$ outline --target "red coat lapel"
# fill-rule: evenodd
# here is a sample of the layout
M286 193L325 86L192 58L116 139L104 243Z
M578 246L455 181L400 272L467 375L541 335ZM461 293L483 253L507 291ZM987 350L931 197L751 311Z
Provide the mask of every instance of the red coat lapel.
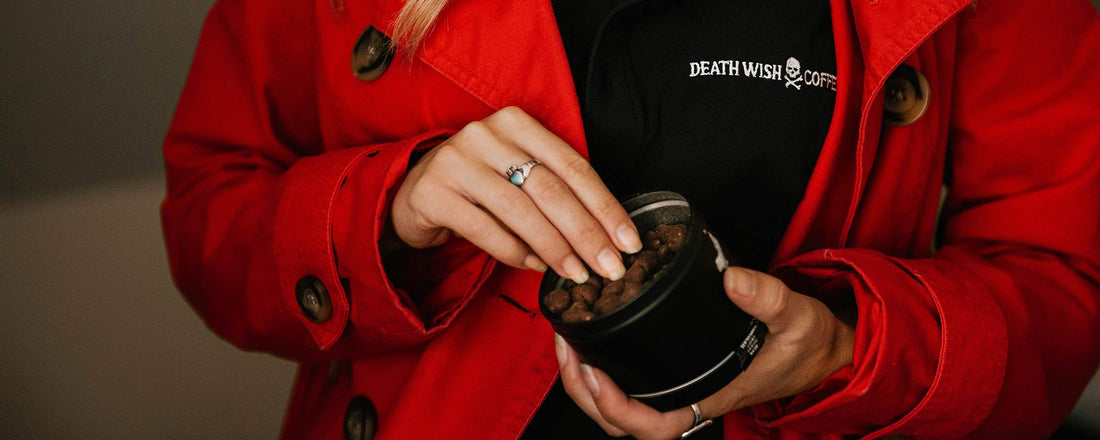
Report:
M450 2L440 16L437 28L428 36L417 53L418 58L496 110L514 104L529 113L587 157L587 150L579 108L570 70L551 5L549 0L479 0ZM399 4L400 0L387 0ZM391 29L384 29L391 36Z
M911 1L891 0L858 0L851 2L851 22L858 31L857 36L864 66L860 112L859 136L856 148L856 180L840 240L842 246L848 244L848 238L877 150L882 121L882 103L881 94L887 77L924 42L938 29L972 0Z
M832 0L832 14L838 66L838 94L834 120L803 200L795 214L772 262L781 262L811 249L843 247L850 244L848 238L877 150L882 121L882 90L888 75L937 29L967 4L970 0L949 0L937 2L890 0Z

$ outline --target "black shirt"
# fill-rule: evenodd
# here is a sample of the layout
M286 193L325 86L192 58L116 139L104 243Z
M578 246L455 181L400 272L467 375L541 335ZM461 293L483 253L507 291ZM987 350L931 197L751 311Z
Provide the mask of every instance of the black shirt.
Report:
M621 198L645 191L672 190L684 195L743 267L765 270L803 194L831 122L836 92L836 66L829 3L782 0L759 2L728 0L552 0L577 90L592 164L614 194ZM602 438L601 431L556 386L523 438ZM720 438L720 429L709 428L703 431Z

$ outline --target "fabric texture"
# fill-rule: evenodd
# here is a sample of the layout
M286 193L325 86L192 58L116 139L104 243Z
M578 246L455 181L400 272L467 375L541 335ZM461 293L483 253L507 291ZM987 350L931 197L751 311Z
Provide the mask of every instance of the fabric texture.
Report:
M161 209L173 278L186 299L214 332L242 349L266 352L301 362L283 428L284 438L340 438L348 401L367 396L378 410L378 438L517 438L557 378L551 329L536 313L538 274L504 267L462 241L382 261L375 244L387 218L386 207L414 151L430 148L463 126L510 105L519 106L588 157L580 107L552 9L546 0L451 2L415 57L399 53L381 78L367 83L354 77L349 59L358 38L370 25L392 36L392 19L403 1L295 3L222 0L210 12L164 149L169 190ZM931 438L1044 438L1066 416L1100 361L1100 173L1099 83L1092 78L1100 65L1100 20L1088 1L834 1L830 2L838 76L835 111L809 182L771 261L772 271L804 295L853 300L859 310L853 363L807 393L726 415L726 438L839 438L839 434ZM930 109L919 121L904 128L882 125L884 83L903 62L922 73L931 85ZM333 298L334 316L320 325L305 321L292 299L297 276L318 276ZM941 213L938 203L944 182L950 187Z

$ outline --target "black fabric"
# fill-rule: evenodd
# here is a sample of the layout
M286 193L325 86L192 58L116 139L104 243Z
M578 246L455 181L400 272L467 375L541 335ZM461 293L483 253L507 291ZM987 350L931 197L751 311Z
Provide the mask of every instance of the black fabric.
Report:
M765 270L803 194L829 128L835 103L836 67L829 3L786 0L755 2L731 0L552 0L578 94L592 164L616 196L623 198L646 191L669 190L683 194L742 266ZM522 438L527 439L583 439L608 437L556 385ZM693 439L721 438L721 428L708 428ZM787 71L792 60L797 61L797 71Z
M755 2L720 0L665 1L651 0L626 8L610 19L594 49L581 108L593 166L618 197L654 190L672 190L684 194L743 266L764 270L803 195L830 123L835 99L835 89L798 82L791 87L783 77L790 57L799 61L799 74L808 70L835 75L835 59L828 2L783 1ZM704 62L726 74L708 75L691 64ZM771 79L760 78L764 70L778 70ZM758 77L745 76L754 69Z
M613 13L634 3L639 0L571 0L565 1L553 0L552 4L568 59L578 96L584 98L586 88L586 80L588 76L589 61L599 32L607 19L611 17Z

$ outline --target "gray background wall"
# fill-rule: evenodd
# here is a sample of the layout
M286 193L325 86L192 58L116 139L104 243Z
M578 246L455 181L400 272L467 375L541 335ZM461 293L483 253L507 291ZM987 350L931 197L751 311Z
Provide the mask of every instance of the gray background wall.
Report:
M293 373L293 364L267 355L238 351L209 332L176 292L170 280L156 212L164 191L160 145L188 70L202 20L212 1L90 0L82 2L37 0L28 2L3 2L0 11L0 231L0 323L0 438L195 439L275 438L278 434Z
M0 432L6 438L268 438L277 436L294 365L267 355L241 352L212 336L174 290L169 278L156 210L164 190L159 146L187 71L202 19L212 0L167 3L145 0L8 2L0 7L0 216L0 323ZM1073 432L1100 432L1100 381L1095 380L1070 419Z

